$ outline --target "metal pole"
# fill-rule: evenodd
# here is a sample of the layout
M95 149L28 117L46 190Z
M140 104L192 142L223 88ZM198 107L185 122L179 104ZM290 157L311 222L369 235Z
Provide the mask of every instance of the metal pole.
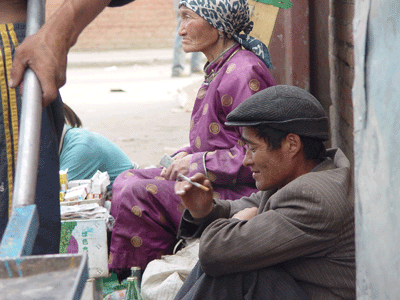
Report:
M42 93L40 84L35 74L31 69L27 69L24 76L24 85L22 101L22 107L19 137L16 172L13 196L13 208L23 206L34 204L35 200L35 195L38 167L38 163L40 139L42 108ZM29 0L27 8L27 23L26 36L32 35L38 31L44 23L45 17L45 0Z

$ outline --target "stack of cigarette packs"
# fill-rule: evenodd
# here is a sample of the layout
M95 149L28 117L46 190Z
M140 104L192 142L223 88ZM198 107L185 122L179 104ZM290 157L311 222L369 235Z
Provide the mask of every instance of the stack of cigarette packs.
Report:
M84 200L89 200L96 199L94 200L104 199L107 192L107 187L110 183L108 172L103 172L97 171L93 177L89 179L75 180L68 181L68 176L67 171L60 171L60 201L62 205L80 204L84 202L88 203Z

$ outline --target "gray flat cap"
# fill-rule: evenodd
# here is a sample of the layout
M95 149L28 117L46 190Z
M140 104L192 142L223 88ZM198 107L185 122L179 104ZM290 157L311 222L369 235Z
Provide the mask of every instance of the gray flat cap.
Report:
M263 90L255 94L236 107L232 112L228 114L226 126L253 126L263 124L275 129L296 134L301 136L318 139L326 142L329 138L329 126L328 119L322 106L316 98L306 91L297 87L285 85L278 85Z

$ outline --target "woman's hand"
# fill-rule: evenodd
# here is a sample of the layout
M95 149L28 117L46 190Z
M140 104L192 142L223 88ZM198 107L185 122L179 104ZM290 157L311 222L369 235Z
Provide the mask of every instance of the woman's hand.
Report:
M197 187L186 181L180 181L176 182L175 187L175 193L180 196L181 199L185 206L190 212L193 218L198 219L206 217L212 211L213 207L213 189L211 183L202 173L198 173L189 178L194 182L197 182L209 188L209 191L205 191Z
M253 207L251 208L246 208L238 212L232 216L232 218L236 218L240 220L249 220L258 214L257 213L258 208L257 207Z
M178 153L174 156L171 158L174 160L178 160L188 155L188 153L186 152L180 152Z
M189 172L189 168L192 155L190 155L185 152L183 152L176 155L180 157L174 157L174 161L168 168L164 168L161 173L160 175L165 178L169 180L175 181L178 177L178 174L187 175Z

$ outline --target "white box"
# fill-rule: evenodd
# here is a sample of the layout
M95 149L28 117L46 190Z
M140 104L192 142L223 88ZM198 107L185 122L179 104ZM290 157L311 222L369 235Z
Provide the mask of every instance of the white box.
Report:
M87 192L85 187L75 190L69 191L65 194L64 199L64 201L68 202L69 201L78 201L83 200L86 198Z
M89 204L96 203L100 205L98 206L104 206L105 201L106 197L106 196L101 197L103 198L97 199L89 199L70 201L61 201L60 204L62 206L69 206L76 205Z
M61 221L61 230L60 253L83 253L83 251L88 251L88 262L89 278L108 277L108 255L107 242L106 221L103 219L76 219L74 220L66 220Z

